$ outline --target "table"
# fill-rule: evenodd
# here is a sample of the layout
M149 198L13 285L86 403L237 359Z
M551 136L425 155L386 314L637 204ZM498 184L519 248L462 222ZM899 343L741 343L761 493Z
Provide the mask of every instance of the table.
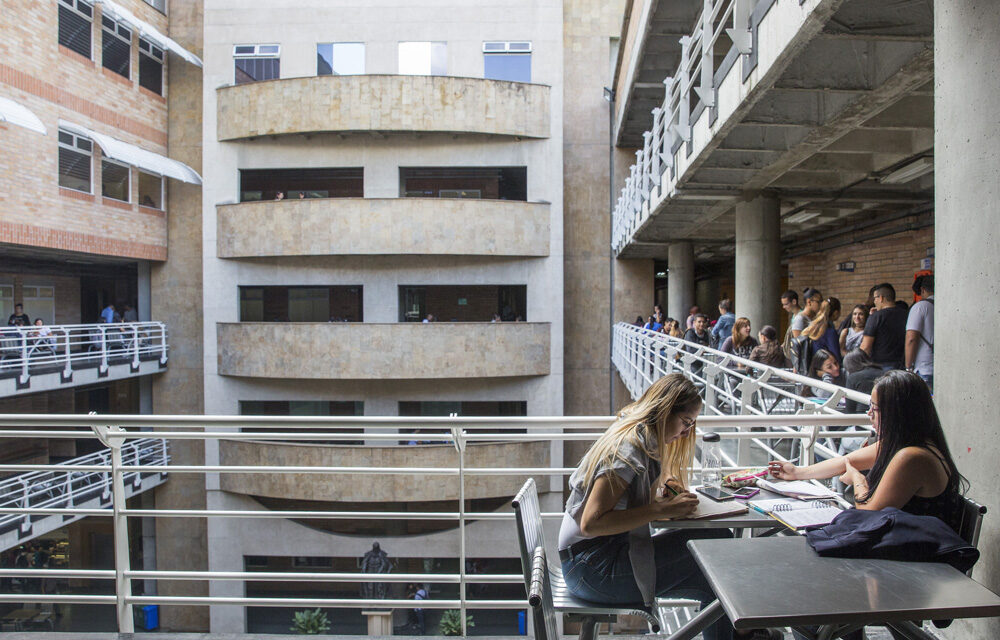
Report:
M787 530L784 526L773 518L749 508L746 514L716 518L653 521L651 525L654 530L685 528L701 529L718 528L749 529L764 529ZM766 490L762 490L750 500L735 500L735 503L751 503L759 500L774 499L786 497ZM699 500L711 500L711 499L698 493Z
M2 619L3 622L13 624L17 630L23 630L25 623L34 619L40 612L38 609L22 609L24 608L11 611L4 615Z
M818 556L800 535L764 538L691 540L688 546L719 599L726 613L737 629L811 625L853 625L902 623L894 628L908 638L920 640L930 637L914 625L905 625L906 621L918 620L1000 616L1000 596L946 564L851 558L826 558ZM831 627L818 637L831 637Z

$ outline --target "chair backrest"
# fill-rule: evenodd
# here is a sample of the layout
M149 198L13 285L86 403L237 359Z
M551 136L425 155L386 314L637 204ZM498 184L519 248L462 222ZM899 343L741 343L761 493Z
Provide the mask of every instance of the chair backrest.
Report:
M536 485L533 478L529 478L512 500L512 504L516 517L519 546L526 589L530 588L533 555L536 548L545 546L541 515L538 498Z
M535 632L535 640L559 640L556 613L553 601L551 584L544 546L537 546L532 553L531 571L528 587L528 600L531 610L533 625Z
M972 546L978 548L978 543L982 525L982 521L987 510L986 507L981 505L967 497L961 496L961 508L956 529L957 533L967 542Z

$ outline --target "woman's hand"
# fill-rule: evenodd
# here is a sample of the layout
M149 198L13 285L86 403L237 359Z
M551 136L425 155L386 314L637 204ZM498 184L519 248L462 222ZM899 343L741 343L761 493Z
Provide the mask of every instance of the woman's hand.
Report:
M865 476L852 465L850 460L845 457L844 461L846 468L845 472L839 478L842 483L846 485L853 486L859 481L866 481Z
M664 518L671 519L683 518L689 515L694 511L698 504L698 499L695 494L687 491L682 491L681 493L655 501L659 512Z
M772 477L782 480L794 480L798 479L798 468L792 462L772 461L768 463L768 471Z

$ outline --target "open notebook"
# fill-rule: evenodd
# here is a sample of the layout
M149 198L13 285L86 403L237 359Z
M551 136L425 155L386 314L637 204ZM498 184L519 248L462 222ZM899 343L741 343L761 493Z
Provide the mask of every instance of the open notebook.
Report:
M700 497L698 505L694 512L682 519L704 519L725 517L744 514L748 512L748 506L734 501L717 502L705 497Z
M804 500L810 500L820 498L827 498L834 497L836 494L831 490L807 481L797 480L792 481L770 480L761 478L756 481L756 485L760 488L765 489L783 495Z
M805 501L789 498L765 500L754 501L752 504L755 509L772 517L792 529L798 529L829 524L842 510L834 500L821 500Z

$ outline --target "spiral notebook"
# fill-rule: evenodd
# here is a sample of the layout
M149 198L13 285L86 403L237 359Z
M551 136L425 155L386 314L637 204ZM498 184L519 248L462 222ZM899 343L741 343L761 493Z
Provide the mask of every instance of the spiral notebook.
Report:
M829 524L843 509L834 500L822 500L804 501L786 498L784 499L762 500L752 502L751 506L756 510L773 518L791 529L798 529Z

